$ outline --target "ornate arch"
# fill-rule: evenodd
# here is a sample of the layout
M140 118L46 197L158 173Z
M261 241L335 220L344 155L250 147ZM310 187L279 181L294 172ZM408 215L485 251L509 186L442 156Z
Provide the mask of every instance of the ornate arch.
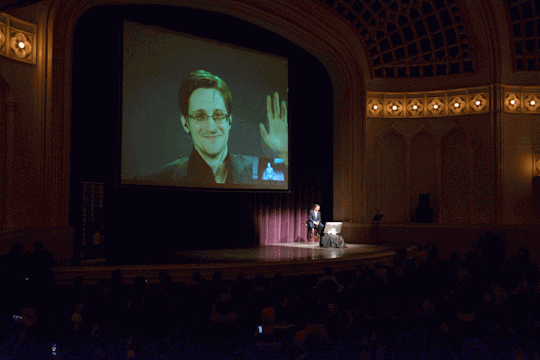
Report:
M334 119L339 119L339 124L334 120L334 136L339 140L334 150L334 163L339 164L334 170L334 214L338 214L339 218L361 221L363 172L362 164L365 103L365 85L364 76L367 65L361 41L350 25L315 3L297 0L289 1L280 0L271 2L222 0L204 2L193 0L129 0L120 2L111 0L82 0L67 2L56 0L50 0L48 8L43 15L38 32L40 43L45 44L38 55L38 86L41 97L38 101L38 116L43 119L42 153L44 158L43 181L41 189L42 226L68 225L71 107L73 35L76 22L87 9L99 5L152 4L195 8L228 14L270 30L297 44L318 58L328 71L334 88Z

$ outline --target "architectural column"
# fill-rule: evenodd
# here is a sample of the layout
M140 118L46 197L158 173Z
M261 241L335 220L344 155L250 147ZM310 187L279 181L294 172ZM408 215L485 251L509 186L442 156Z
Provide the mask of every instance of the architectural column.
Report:
M4 139L5 143L1 151L5 155L4 159L5 159L2 170L1 168L3 181L1 190L2 194L1 205L1 222L3 228L7 223L7 216L6 211L8 194L13 185L14 157L15 135L15 128L17 109L15 99L12 93L8 92L3 98L5 111L0 110L1 116L4 116L2 129L5 129L5 135Z
M8 137L7 132L7 115L5 98L5 94L1 93L0 96L0 134L3 134L0 137L0 229L4 229L5 225L5 217L6 195L7 155L6 157Z

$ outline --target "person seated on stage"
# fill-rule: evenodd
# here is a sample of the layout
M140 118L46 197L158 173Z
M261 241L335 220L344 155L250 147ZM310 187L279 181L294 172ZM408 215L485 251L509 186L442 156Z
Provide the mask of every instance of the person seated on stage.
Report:
M263 173L262 178L262 180L273 180L274 178L274 170L271 165L271 163L267 163L267 167Z
M312 210L310 210L309 215L309 227L312 228L317 228L319 234L322 238L323 233L324 225L321 221L320 205L319 204L315 204Z

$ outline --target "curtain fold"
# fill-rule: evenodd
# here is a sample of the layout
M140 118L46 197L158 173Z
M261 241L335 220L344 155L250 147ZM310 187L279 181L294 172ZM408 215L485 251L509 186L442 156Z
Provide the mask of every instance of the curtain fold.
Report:
M306 241L307 231L306 220L310 210L314 203L321 204L321 214L323 214L323 222L331 221L331 218L326 218L325 215L331 216L331 209L324 213L324 204L321 203L321 180L319 174L313 174L313 176L308 176L299 184L292 187L291 193L278 193L274 194L266 193L258 195L255 214L260 236L260 245L269 245L279 243L297 243Z

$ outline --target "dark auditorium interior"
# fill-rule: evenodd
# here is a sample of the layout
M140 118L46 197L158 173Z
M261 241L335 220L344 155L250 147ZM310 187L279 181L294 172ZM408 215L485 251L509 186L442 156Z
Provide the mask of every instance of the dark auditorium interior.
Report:
M378 359L483 359L540 360L540 281L540 0L2 0L0 8L0 360L37 359ZM125 21L288 60L288 190L237 190L122 185L120 179L122 128L123 32ZM308 230L307 219L314 204L320 204L322 222L340 222L345 248L326 248Z

